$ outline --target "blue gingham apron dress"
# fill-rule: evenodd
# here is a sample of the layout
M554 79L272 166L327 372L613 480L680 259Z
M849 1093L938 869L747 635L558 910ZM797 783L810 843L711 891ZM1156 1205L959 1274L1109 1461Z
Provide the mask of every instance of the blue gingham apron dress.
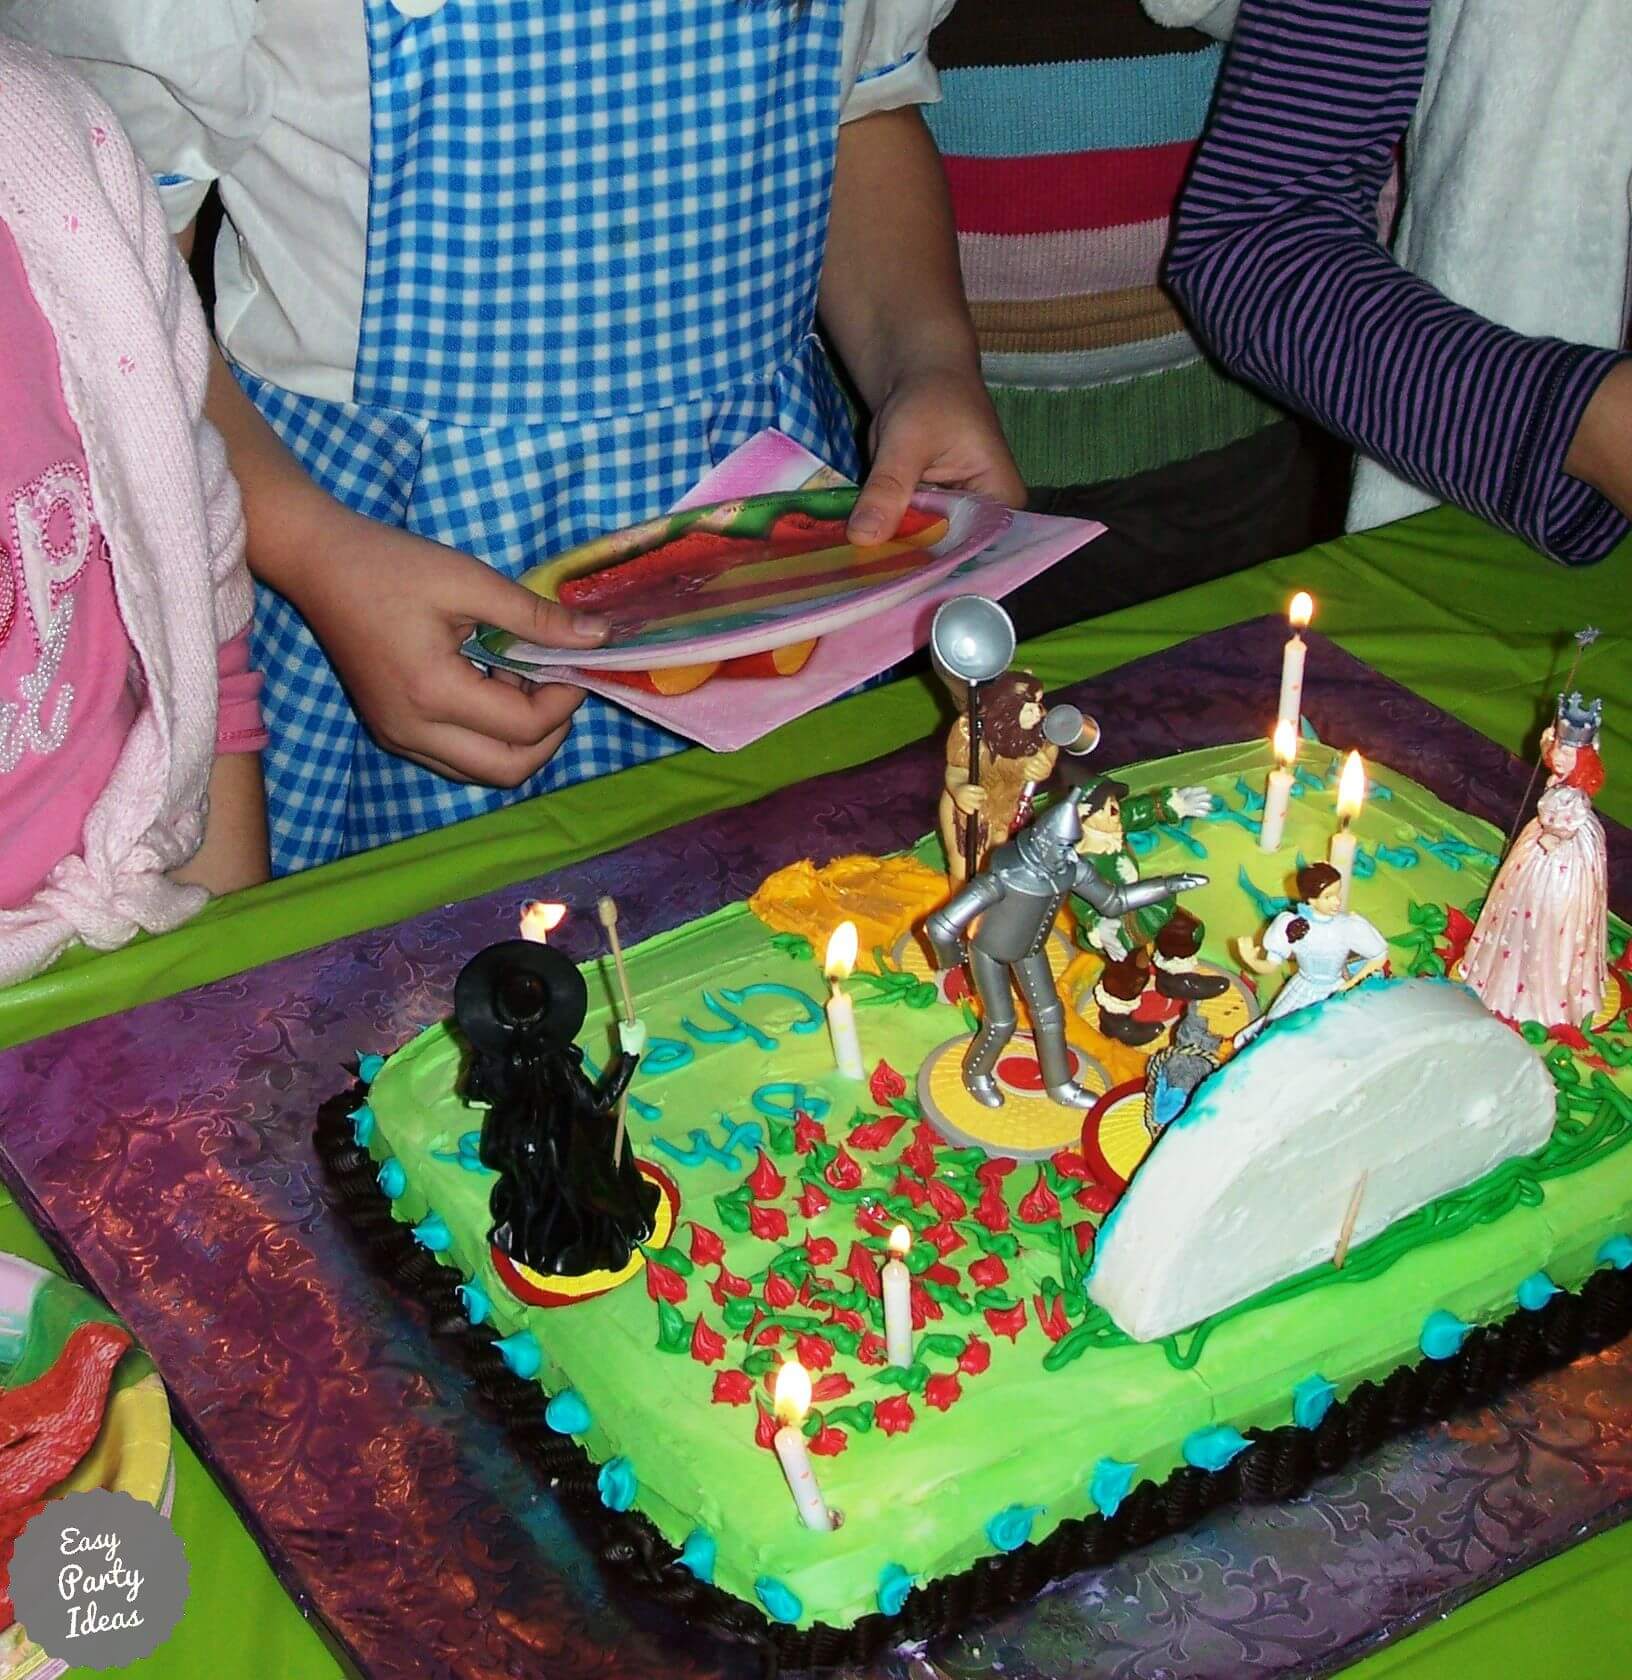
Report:
M410 18L390 0L365 0L372 83L371 173L365 289L353 402L296 395L240 370L243 387L314 478L351 508L478 556L513 577L550 553L661 511L755 431L775 425L849 474L857 469L851 418L812 332L838 126L843 0L453 0ZM382 751L367 734L305 622L275 593L260 591L254 638L272 744L264 757L275 870L294 871L682 748L687 742L591 695L553 761L516 791L461 786ZM378 602L379 658L391 660L391 601Z

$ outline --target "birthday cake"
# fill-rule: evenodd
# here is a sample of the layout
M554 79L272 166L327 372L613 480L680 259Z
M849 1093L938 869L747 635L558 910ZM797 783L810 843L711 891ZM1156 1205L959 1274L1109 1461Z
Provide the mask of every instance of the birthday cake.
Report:
M990 1059L991 1104L964 1064L985 1012L965 968L938 966L923 923L949 893L937 838L898 858L794 865L743 902L628 949L625 978L646 1033L623 1109L623 1172L583 1194L636 1199L649 1229L617 1267L549 1270L515 1258L541 1236L502 1200L466 1032L446 1021L359 1069L361 1087L324 1117L323 1148L364 1228L477 1360L478 1375L560 1491L606 1524L607 1552L696 1621L768 1643L792 1664L860 1660L887 1639L923 1635L1030 1595L1056 1577L1185 1524L1222 1499L1283 1498L1385 1436L1621 1334L1632 1321L1632 1066L1625 926L1610 922L1607 978L1589 1016L1563 1024L1500 1021L1454 979L1496 867L1502 836L1375 764L1352 835L1348 915L1380 938L1371 978L1319 991L1315 939L1298 968L1275 965L1276 940L1321 933L1325 859L1336 821L1340 755L1305 739L1290 770L1280 849L1259 849L1269 755L1262 743L1216 748L1118 772L1124 827L1107 880L1205 874L1182 898L1190 919L1153 932L1149 958L1094 933L1096 914L1075 895L1037 941L1063 1003L1068 1079L1040 1053L1028 1009ZM611 961L584 968L581 1087L614 1099L624 995ZM859 964L830 990L823 946L841 919L858 927ZM835 998L853 1019L865 1077L845 1077L835 1064ZM1266 1023L1283 988L1311 995ZM809 1394L776 1395L796 1364Z

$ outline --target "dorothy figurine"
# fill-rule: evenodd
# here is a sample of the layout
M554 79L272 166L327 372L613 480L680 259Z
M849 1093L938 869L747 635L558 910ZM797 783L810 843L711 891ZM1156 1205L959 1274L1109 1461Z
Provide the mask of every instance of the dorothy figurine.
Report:
M1544 757L1551 775L1535 816L1523 829L1494 880L1463 960L1462 977L1494 1014L1516 1021L1536 1020L1546 1026L1578 1025L1596 1015L1606 987L1607 859L1604 833L1590 802L1604 782L1597 748L1601 721L1601 700L1584 707L1579 694L1560 696L1554 723L1544 738Z

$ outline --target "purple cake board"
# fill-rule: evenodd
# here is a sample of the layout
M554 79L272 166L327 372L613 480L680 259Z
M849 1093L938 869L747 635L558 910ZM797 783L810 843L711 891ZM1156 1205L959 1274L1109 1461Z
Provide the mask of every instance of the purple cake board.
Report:
M691 823L535 882L360 936L20 1048L0 1060L0 1173L68 1266L119 1310L159 1363L181 1428L220 1478L296 1602L322 1618L354 1662L376 1680L410 1676L698 1680L751 1674L748 1654L694 1642L664 1614L604 1581L571 1528L470 1398L470 1383L427 1332L421 1314L372 1273L334 1209L310 1139L317 1106L347 1084L356 1051L386 1051L447 1012L455 973L474 950L513 932L518 903L538 892L578 907L559 942L580 959L597 951L593 898L613 891L626 939L648 937L744 897L773 869L797 857L901 848L930 827L942 759L939 739ZM1323 1675L1591 1533L1632 1517L1632 1354L1625 1345L1510 1393L1499 1405L1398 1441L1293 1503L1220 1515L1104 1570L1077 1576L1004 1620L934 1644L927 1658L954 1680L1165 1676L1177 1680ZM1125 762L1258 736L1271 703L1285 625L1263 619L1205 636L1067 691L1101 722L1114 760ZM1495 745L1314 635L1304 707L1323 738L1364 752L1506 829L1529 771ZM1609 824L1613 903L1624 914L1632 897L1632 834ZM876 1666L879 1677L926 1672L905 1653Z

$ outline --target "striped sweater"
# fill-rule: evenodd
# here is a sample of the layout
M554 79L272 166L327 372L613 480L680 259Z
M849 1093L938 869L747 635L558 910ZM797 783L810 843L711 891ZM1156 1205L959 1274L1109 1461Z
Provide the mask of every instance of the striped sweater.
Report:
M1587 403L1621 353L1514 331L1455 303L1394 261L1377 236L1377 195L1419 103L1429 45L1432 0L1244 0L1213 118L1183 202L1167 278L1210 344L1231 368L1303 410L1390 470L1573 563L1600 559L1627 531L1627 522L1605 498L1563 472L1562 464ZM1489 247L1489 262L1503 261L1499 243Z
M1203 35L1152 25L1135 0L961 0L930 42L944 97L925 113L946 163L967 289L989 380L1024 475L1031 484L1068 485L1120 477L1231 442L1276 418L1276 411L1206 365L1158 276L1175 203L1208 111L1223 49Z

